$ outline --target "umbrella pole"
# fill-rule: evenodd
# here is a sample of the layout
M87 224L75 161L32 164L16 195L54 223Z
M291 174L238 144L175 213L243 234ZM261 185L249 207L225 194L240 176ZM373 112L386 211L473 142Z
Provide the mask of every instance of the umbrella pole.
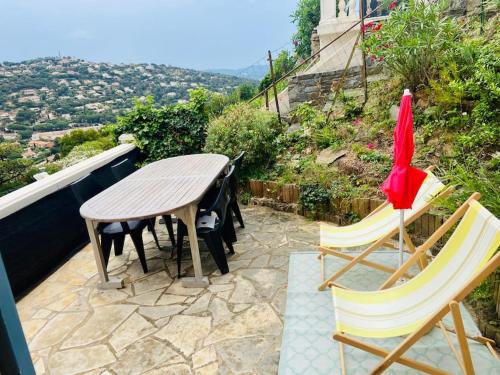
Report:
M404 211L402 208L400 211L400 223L399 242L399 267L402 267L403 263L403 258L404 238Z

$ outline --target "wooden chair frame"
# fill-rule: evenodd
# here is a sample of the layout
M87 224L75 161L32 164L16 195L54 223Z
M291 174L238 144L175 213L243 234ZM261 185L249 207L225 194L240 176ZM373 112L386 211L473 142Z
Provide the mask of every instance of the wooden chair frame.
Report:
M338 341L341 354L341 362L342 374L346 373L343 345L347 344L383 358L369 374L381 374L395 362L429 374L448 374L447 372L424 363L413 360L402 356L406 351L436 325L441 328L448 344L452 350L464 374L469 375L474 374L474 370L471 355L467 341L468 338L486 345L492 354L498 359L496 353L492 347L493 341L483 337L471 337L466 334L460 311L459 304L467 295L500 266L500 251L479 271L475 274L464 287L450 300L444 302L440 309L425 322L421 327L411 334L391 352L348 336L341 332L334 333L333 338ZM444 234L464 216L471 202L478 200L481 194L475 193L422 245L418 247L411 257L385 282L381 289L390 288L412 266L418 263L422 255L436 243ZM451 312L455 328L454 330L444 326L442 319ZM448 331L455 333L459 344L460 352L459 354L448 335Z
M390 242L393 237L399 234L399 227L397 227L373 243L358 255L354 256L341 252L340 249L330 248L321 246L319 249L320 253L319 257L321 264L321 277L323 281L317 290L322 291L334 285L338 287L343 287L335 281L358 264L364 265L378 270L390 273L395 273L397 269L364 259L371 253L385 246L394 247ZM455 190L456 186L450 186L439 193L428 202L413 215L405 220L404 241L406 245L405 251L411 254L415 254L416 249L406 229L411 224L431 209L437 200L442 199L448 196ZM325 278L325 268L324 263L326 255L333 255L351 261L326 280ZM426 267L428 260L426 253L423 252L419 254L418 266L422 269ZM384 202L372 212L369 216L379 211L383 208L388 205L388 202ZM402 276L409 278L410 276L405 272ZM426 170L431 171L432 167Z

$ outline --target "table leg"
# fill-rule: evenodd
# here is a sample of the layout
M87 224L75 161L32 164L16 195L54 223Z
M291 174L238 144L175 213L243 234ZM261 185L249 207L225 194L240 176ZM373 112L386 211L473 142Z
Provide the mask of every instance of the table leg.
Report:
M195 278L187 277L182 278L182 283L184 287L199 288L199 287L203 288L208 286L209 282L207 277L203 277L201 262L198 244L198 240L196 230L196 219L197 205L193 204L178 211L176 214L184 223L187 227L190 244L193 265L195 274Z
M114 289L123 288L124 286L123 280L115 278L110 278L107 272L106 266L97 230L97 223L89 219L86 219L86 224L89 235L93 249L95 259L100 279L100 283L98 285L98 289Z

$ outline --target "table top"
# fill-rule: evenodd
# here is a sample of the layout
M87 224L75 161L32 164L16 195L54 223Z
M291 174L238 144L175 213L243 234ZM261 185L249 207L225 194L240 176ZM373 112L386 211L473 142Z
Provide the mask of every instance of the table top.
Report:
M80 209L81 216L85 218L100 222L113 222L146 219L172 213L177 210L200 201L204 194L210 187L228 164L229 160L226 156L214 154L198 154L170 158L154 162L138 170L110 187L83 204Z

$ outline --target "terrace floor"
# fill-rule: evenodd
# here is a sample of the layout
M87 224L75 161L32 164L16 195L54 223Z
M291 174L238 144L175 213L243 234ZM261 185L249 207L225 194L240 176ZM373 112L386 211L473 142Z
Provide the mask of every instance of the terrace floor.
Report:
M164 252L158 251L150 234L145 232L146 249L150 271L147 275L143 273L131 242L126 243L124 255L117 257L112 256L108 268L111 274L125 278L125 289L102 291L95 288L98 278L91 247L86 247L17 304L18 309L37 374L215 374L273 374L277 372L285 306L289 252L312 250L319 240L319 225L292 214L282 213L263 207L248 207L243 210L246 229L237 229L238 241L235 245L236 254L229 258L230 273L221 277L206 251L202 253L202 265L212 284L206 289L184 289L176 278L176 262L170 259L170 244L164 226L157 225L160 243L168 249ZM186 273L192 274L190 259L182 263Z

